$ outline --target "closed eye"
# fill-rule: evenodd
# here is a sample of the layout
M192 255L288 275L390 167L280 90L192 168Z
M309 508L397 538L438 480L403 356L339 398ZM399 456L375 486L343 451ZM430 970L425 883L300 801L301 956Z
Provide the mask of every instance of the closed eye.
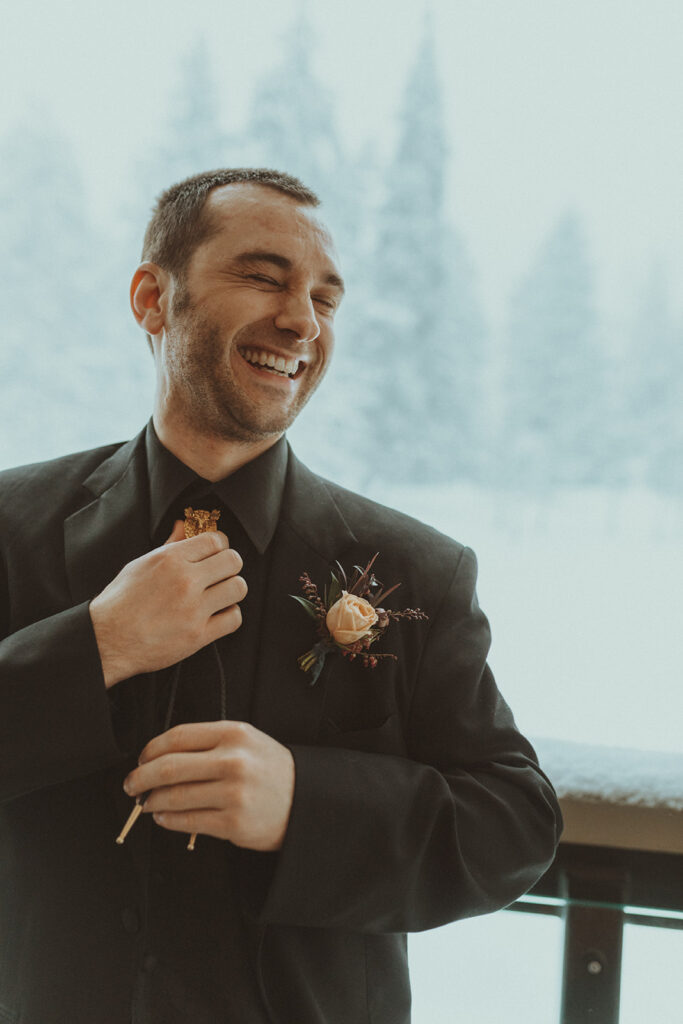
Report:
M337 305L336 301L327 298L323 296L314 296L314 301L322 305L331 310L335 310Z
M247 275L247 279L253 280L273 286L278 286L279 282L275 280L264 275L255 274Z

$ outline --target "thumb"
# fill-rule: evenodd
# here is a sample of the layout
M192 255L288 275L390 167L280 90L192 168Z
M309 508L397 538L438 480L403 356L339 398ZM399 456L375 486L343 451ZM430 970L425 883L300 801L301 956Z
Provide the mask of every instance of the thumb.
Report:
M178 541L186 539L185 536L184 522L181 520L176 520L174 523L173 529L170 535L164 544L164 546Z

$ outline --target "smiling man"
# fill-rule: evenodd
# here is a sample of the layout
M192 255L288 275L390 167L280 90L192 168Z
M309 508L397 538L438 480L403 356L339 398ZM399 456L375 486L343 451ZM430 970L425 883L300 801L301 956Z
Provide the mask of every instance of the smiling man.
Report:
M335 314L345 291L336 253L312 192L288 174L250 169L209 172L173 186L157 201L131 287L131 308L154 353L157 383L153 417L134 440L1 473L0 686L0 836L0 1021L32 1024L408 1024L410 1009L405 933L503 907L529 888L553 858L561 822L554 793L498 690L486 662L490 631L475 597L476 562L470 550L421 524L323 480L301 466L283 434L320 383L333 355ZM319 600L334 566L366 565L377 552L372 572L403 596L379 609L375 576L364 596L345 595L331 618ZM311 648L326 656L307 677L300 659ZM315 623L294 600L302 579Z

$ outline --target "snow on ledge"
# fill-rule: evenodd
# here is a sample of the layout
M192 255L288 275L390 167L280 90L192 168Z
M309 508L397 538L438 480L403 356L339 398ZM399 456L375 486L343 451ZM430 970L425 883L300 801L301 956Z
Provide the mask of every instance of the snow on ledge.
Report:
M580 801L683 811L683 754L585 745L573 742L537 737L533 742L542 768L551 780L560 798L569 798Z

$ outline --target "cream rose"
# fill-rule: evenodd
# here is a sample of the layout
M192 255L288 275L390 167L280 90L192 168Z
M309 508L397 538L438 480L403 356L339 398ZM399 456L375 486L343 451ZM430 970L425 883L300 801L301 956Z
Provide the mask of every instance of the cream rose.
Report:
M377 612L367 600L342 590L342 597L337 600L328 611L326 617L326 625L334 640L338 643L344 645L349 645L365 637L378 619Z

